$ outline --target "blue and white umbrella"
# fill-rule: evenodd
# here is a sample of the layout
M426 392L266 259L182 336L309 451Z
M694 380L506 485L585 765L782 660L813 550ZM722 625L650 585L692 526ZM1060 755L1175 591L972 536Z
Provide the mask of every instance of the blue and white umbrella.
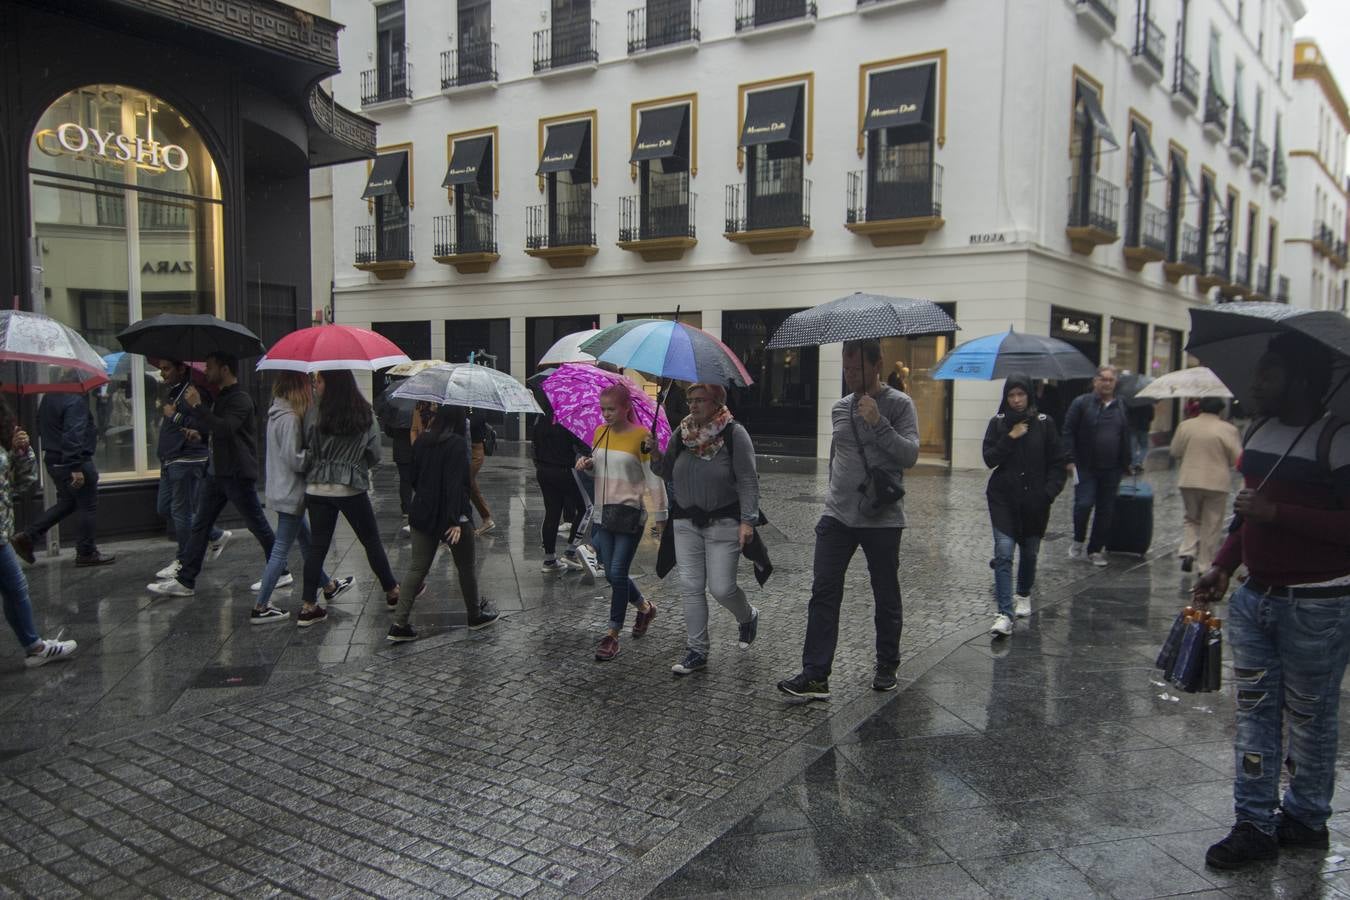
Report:
M989 380L1021 375L1031 378L1063 380L1094 377L1097 366L1073 346L1063 341L1046 336L1017 333L1010 328L1008 332L977 338L957 346L942 359L931 376L934 380Z

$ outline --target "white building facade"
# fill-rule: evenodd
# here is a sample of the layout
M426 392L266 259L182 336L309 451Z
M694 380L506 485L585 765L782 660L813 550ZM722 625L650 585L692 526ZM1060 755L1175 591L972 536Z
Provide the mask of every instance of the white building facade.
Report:
M1278 296L1287 186L1282 133L1292 102L1292 24L1304 13L1301 0L661 0L392 0L333 0L333 16L346 25L341 53L354 64L333 81L337 98L380 122L381 157L333 171L334 319L386 332L411 355L458 359L482 349L520 378L561 334L634 316L679 315L720 337L742 356L758 384L733 396L733 410L755 436L760 452L826 456L829 448L829 406L841 394L840 345L782 352L763 349L777 324L792 312L857 290L932 299L947 306L962 330L954 335L884 341L887 366L904 365L918 407L924 455L962 467L981 466L980 444L1000 388L984 382L935 383L928 372L954 342L1012 328L1070 340L1093 359L1156 375L1181 366L1190 306L1209 300ZM1154 426L1160 441L1175 412L1161 405ZM1068 385L1044 404L1052 410L1082 385Z

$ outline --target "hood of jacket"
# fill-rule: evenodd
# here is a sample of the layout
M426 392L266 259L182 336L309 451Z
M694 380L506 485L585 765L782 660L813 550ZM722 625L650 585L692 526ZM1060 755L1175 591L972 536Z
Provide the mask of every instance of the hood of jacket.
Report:
M268 410L265 496L269 507L277 511L295 515L303 510L305 483L303 475L304 455L300 448L301 422L288 402L280 398L274 398Z
M998 413L1015 419L1034 418L1037 412L1035 406L1035 392L1032 380L1027 376L1019 374L1012 374L1006 379L1001 396L1001 400ZM1020 414L1013 412L1007 401L1007 396L1013 388L1020 388L1027 394L1028 402L1026 410Z

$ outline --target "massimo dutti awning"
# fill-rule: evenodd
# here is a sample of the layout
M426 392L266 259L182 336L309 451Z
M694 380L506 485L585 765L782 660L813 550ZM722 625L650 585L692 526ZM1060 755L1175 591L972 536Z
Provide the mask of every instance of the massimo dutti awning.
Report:
M793 133L796 115L803 88L799 85L750 93L747 99L747 107L740 141L741 147L782 142L790 139Z
M1138 152L1142 153L1145 164L1162 176L1166 176L1166 168L1157 154L1151 142L1151 138L1146 129L1141 126L1136 122L1132 122L1132 132Z
M455 142L452 156L442 186L448 187L476 182L490 170L490 161L487 157L492 139L488 136L482 136Z
M403 151L378 155L372 166L362 199L372 200L382 196L393 194L397 195L405 206L408 204L408 186L407 153Z
M864 122L864 130L869 131L878 129L912 125L929 120L926 105L933 68L930 64L875 73L870 76L867 113Z
M629 162L638 162L646 160L666 159L678 156L683 157L688 155L687 141L681 139L687 134L689 105L681 104L676 106L642 110L637 137Z
M536 175L570 171L589 166L589 160L583 159L582 154L590 128L590 120L584 120L549 126L544 150Z
M1094 126L1097 136L1118 150L1120 145L1113 132L1096 93L1087 87L1080 81L1077 85L1078 100L1082 102L1084 110Z

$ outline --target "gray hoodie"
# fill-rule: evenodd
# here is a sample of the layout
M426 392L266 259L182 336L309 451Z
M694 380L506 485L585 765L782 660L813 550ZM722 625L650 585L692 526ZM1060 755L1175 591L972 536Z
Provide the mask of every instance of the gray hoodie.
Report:
M275 398L269 408L266 438L267 446L265 496L268 506L280 513L298 515L303 509L306 483L303 474L305 454L301 447L301 423L290 404L283 399Z

